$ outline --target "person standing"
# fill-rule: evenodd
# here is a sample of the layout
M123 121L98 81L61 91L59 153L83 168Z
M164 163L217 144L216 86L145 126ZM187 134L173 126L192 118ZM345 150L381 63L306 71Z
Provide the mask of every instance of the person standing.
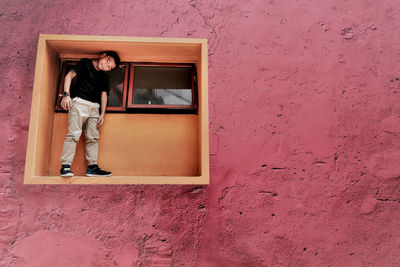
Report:
M99 58L93 60L85 58L81 59L77 64L75 68L68 72L65 78L63 96L61 103L62 108L68 111L68 132L66 135L60 160L61 164L60 175L63 177L71 177L74 175L71 169L71 165L74 157L77 143L83 130L85 137L85 155L88 166L86 176L112 176L111 172L103 170L97 165L98 153L98 144L99 132L98 127L103 126L109 91L108 80L105 72L110 71L118 67L120 63L120 59L117 53L113 51L106 51L101 54ZM76 77L76 82L71 85L71 81Z

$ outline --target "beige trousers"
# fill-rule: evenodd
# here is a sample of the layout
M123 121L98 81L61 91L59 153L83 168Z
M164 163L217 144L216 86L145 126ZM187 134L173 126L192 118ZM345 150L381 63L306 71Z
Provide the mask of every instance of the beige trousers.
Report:
M97 126L99 115L99 104L95 103L76 97L72 99L72 104L68 114L69 114L68 123L68 132L63 146L63 150L61 156L61 164L66 164L71 165L74 157L77 143L83 130L85 135L86 147L86 158L88 165L97 164L98 150L98 143L99 133Z

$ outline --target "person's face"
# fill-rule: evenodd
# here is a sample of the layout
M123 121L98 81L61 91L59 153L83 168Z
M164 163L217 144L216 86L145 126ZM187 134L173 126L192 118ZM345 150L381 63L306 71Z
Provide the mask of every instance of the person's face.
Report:
M99 60L98 67L100 70L105 71L109 71L113 70L116 66L114 59L114 58L105 54L102 54Z

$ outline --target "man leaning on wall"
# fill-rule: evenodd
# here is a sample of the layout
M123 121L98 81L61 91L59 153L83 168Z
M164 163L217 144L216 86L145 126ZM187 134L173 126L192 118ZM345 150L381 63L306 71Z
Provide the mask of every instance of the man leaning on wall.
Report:
M71 169L71 165L75 154L77 144L83 130L85 137L85 154L88 166L86 176L112 176L111 172L103 170L97 165L98 153L98 144L99 132L98 127L102 126L105 120L105 114L109 90L108 79L106 73L118 67L120 63L120 59L117 53L113 51L106 51L101 54L99 58L91 60L86 58L81 59L77 64L75 68L69 71L65 78L63 96L61 103L62 108L68 111L68 132L65 139L61 156L61 164L60 175L63 177L71 177L74 175ZM71 85L74 77L77 81Z

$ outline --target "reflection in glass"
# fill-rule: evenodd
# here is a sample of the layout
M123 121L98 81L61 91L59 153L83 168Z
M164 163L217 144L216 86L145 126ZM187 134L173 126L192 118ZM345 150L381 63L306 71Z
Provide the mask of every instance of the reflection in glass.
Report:
M107 74L109 81L109 86L110 90L108 98L108 106L111 107L122 107L123 105L123 95L124 85L125 71L125 67L124 65L120 65L119 67L109 72L107 72Z
M190 67L151 66L134 66L134 84L132 104L161 105L169 105L192 106L192 68Z

